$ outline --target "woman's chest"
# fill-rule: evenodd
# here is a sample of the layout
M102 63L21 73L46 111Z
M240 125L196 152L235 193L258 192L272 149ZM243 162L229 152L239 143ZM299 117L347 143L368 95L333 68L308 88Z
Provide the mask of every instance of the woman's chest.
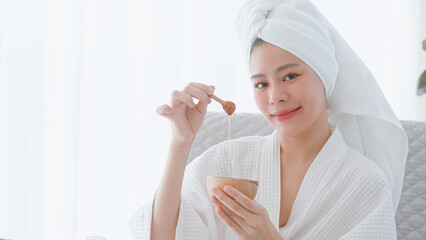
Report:
M279 226L280 228L286 225L289 219L291 212L291 210L298 193L304 177L307 171L308 167L304 166L288 168L281 168L281 190L280 211Z

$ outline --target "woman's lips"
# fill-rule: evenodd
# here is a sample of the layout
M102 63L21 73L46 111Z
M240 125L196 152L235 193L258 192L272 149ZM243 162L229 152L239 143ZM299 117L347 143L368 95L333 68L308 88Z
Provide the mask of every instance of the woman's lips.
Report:
M279 112L277 112L273 114L272 115L276 120L281 121L287 120L293 117L298 111L301 107L299 107L292 110L292 109Z

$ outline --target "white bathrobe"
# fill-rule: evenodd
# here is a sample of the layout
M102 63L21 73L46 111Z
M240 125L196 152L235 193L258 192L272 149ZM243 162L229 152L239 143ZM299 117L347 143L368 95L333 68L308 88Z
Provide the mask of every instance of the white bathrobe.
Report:
M230 153L232 177L246 178L259 181L258 192L254 200L267 209L270 219L285 240L302 239L330 240L335 239L396 239L396 230L392 202L391 190L383 172L374 162L347 146L338 128L330 123L330 129L334 131L307 171L293 205L290 216L286 225L279 230L280 201L281 197L280 174L280 146L278 136L275 132L268 136L255 136L245 137L221 143L212 147L188 165L186 169L183 182L179 215L176 233L176 240L237 239L236 235L219 219L215 212L215 206L210 202L206 188L206 176L226 176L226 170L229 148ZM138 210L130 221L130 228L134 239L150 239L153 200Z

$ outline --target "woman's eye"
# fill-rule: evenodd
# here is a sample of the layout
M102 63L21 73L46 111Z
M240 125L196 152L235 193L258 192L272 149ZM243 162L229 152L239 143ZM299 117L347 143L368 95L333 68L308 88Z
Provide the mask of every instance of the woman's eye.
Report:
M297 74L289 74L285 76L283 80L288 81L286 80L290 80L298 76Z
M255 82L254 87L259 89L263 88L267 86L267 83L261 82L260 83L256 83Z

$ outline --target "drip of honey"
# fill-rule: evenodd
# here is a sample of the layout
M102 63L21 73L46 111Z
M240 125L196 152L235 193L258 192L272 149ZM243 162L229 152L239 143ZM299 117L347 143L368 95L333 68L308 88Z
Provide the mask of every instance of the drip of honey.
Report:
M231 115L228 115L228 145L227 143L228 147L228 159L227 163L228 161L227 172L227 177L231 177L229 173L230 173L231 164L229 163L231 162L230 155L230 145L229 140L232 138L230 137L231 131Z
M228 140L232 139L230 138L231 128L231 115L227 116L229 117L228 126Z

